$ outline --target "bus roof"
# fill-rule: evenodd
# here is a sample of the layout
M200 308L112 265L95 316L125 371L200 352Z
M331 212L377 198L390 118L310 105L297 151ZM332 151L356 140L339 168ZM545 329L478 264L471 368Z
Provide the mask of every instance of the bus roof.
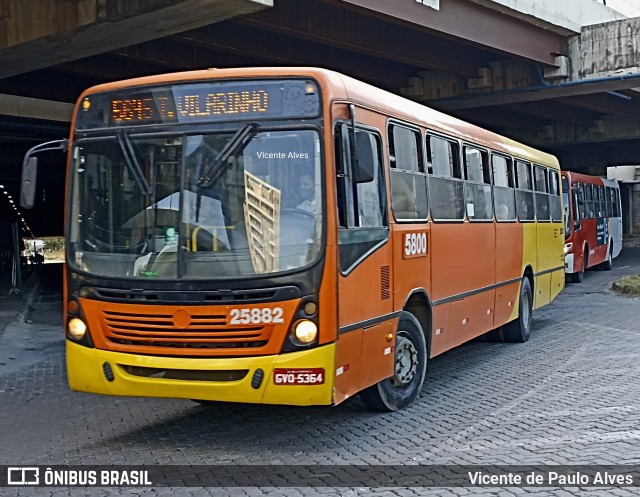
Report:
M107 83L89 88L80 97L79 101L89 94L105 92L131 87L214 79L294 77L310 77L318 81L325 95L331 100L347 100L405 121L420 125L426 128L527 160L542 163L559 169L558 161L554 156L462 120L433 109L424 105L332 70L314 67L251 67L241 68L209 69L161 74L130 79Z

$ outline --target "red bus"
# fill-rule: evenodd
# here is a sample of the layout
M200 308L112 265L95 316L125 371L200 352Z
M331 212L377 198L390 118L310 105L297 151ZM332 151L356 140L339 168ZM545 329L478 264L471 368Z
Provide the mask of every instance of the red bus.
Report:
M35 152L59 146L68 150L66 221L65 324L68 381L73 390L105 394L293 405L333 405L359 393L374 410L398 410L412 403L422 391L428 359L489 331L504 341L525 342L530 337L533 310L551 302L564 286L563 248L564 230L559 166L555 157L338 73L314 68L246 68L199 71L153 76L101 85L85 91L76 105L69 140L44 146L27 153L22 184L34 186ZM25 188L25 206L31 202Z
M579 283L583 281L585 271L590 268L611 269L614 260L622 251L622 215L619 185L617 181L568 171L562 171L562 182L566 223L565 230L565 272L568 280Z

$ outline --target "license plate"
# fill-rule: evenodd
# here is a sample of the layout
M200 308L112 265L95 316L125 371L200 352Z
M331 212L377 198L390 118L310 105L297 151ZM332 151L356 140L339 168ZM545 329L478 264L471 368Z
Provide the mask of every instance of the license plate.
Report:
M277 385L312 385L323 384L325 380L325 373L324 368L294 369L276 368L274 371L274 383Z

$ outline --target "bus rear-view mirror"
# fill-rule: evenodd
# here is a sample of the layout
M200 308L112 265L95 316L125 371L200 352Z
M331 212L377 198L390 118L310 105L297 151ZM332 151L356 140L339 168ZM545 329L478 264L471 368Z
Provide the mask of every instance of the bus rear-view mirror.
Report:
M21 208L28 209L33 207L34 203L36 186L38 161L37 157L31 156L27 156L23 164L21 180L20 201Z

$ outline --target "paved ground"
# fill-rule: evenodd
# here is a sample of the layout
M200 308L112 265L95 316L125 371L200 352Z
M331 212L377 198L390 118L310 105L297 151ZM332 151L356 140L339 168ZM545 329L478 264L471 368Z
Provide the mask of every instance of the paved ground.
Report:
M60 310L60 291L53 285L41 284L29 324L9 323L0 337L0 464L18 465L83 464L162 464L413 465L589 465L640 465L640 300L610 294L607 284L623 275L640 273L640 249L625 250L610 272L587 272L583 284L569 284L554 303L534 313L534 332L528 344L501 344L475 340L430 362L427 381L420 401L401 413L379 414L369 412L356 398L334 408L294 408L230 404L205 407L181 400L114 398L70 392L66 384ZM581 487L547 488L504 488L234 488L214 489L195 488L89 489L90 495L338 495L342 496L477 495L638 495L637 488L596 489ZM21 495L85 495L83 489L41 488L22 490Z

